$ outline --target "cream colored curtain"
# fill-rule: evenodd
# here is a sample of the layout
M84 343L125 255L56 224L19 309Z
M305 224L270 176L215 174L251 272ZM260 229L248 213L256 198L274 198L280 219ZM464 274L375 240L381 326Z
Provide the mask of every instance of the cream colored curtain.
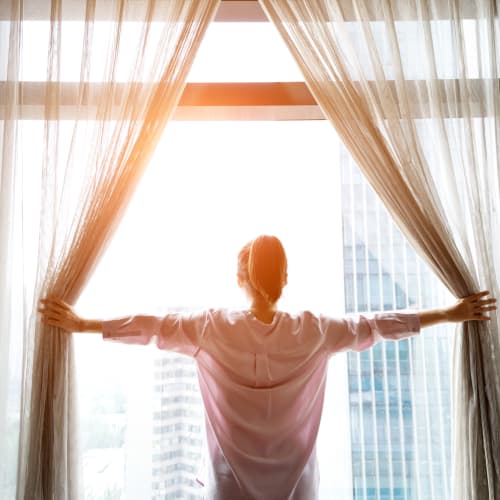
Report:
M498 296L498 278L500 266L499 221L499 167L500 109L499 74L500 58L497 49L500 39L498 3L479 0L474 2L430 0L426 2L382 1L314 1L260 0L270 19L274 22L301 68L309 88L401 230L454 295L459 297L480 289L488 289ZM500 409L500 351L498 315L488 324L467 323L457 332L455 349L454 398L453 499L496 499L500 493L500 436L498 432Z
M0 293L2 297L2 355L7 361L2 370L0 394L3 432L12 429L19 442L8 441L11 462L18 450L18 467L0 465L2 498L49 499L74 499L80 496L74 377L70 335L40 324L32 313L40 296L54 295L75 303L121 217L162 132L181 95L189 68L205 31L218 5L218 0L128 0L75 2L34 0L25 2L13 1L1 11L10 15L2 25L2 80L2 123L1 244Z

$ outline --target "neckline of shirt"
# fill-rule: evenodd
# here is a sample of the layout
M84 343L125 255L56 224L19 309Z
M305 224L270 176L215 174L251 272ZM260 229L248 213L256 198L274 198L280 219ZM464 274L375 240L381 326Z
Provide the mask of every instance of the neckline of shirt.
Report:
M245 310L244 312L245 316L257 324L262 326L263 327L272 327L276 325L276 324L282 316L284 314L280 311L276 311L274 314L272 321L269 323L262 321L255 316L250 310Z

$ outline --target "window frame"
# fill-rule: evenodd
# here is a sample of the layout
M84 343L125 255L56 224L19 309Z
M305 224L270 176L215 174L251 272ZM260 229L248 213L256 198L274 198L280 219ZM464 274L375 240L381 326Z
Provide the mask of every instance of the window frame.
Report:
M290 82L187 83L178 105L172 117L173 120L205 121L222 120L233 121L238 120L249 121L276 120L325 120L325 116L304 81ZM44 101L48 85L58 85L61 97L61 107L59 115L62 119L79 119L79 114L84 112L78 104L78 84L71 82L22 82L18 91L21 119L32 119L37 120L45 118ZM213 22L270 22L267 17L258 0L222 0ZM28 0L23 7L23 20L50 20L49 0ZM62 20L84 20L84 4L78 0L65 0L62 13ZM445 0L437 0L433 19L450 19L449 5ZM111 5L102 2L97 5L94 19L102 21L112 18L110 14ZM5 115L8 82L0 80L0 121ZM356 18L351 0L340 0L345 21L355 21ZM139 19L145 4L137 1L133 8L127 9L126 20L131 21ZM481 79L471 79L470 84L473 89L472 95L479 96L488 90ZM0 3L0 21L9 21L11 6L7 3ZM99 83L88 82L86 95L99 97ZM409 20L408 16L404 17L398 7L400 0L392 0L395 20ZM466 2L461 11L464 18L473 17L474 5ZM458 86L458 80L438 80L440 86ZM425 81L413 80L414 92L418 95L420 86L427 85ZM371 20L380 20L379 14L375 9L368 13ZM474 116L482 116L480 106L472 106ZM452 108L460 110L460 105ZM420 114L417 118L426 118ZM87 104L92 107L92 101Z

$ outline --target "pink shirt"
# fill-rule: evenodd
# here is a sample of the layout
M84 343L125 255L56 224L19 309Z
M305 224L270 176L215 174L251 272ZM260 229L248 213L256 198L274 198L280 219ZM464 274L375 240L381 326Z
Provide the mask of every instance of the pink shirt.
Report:
M387 313L339 319L304 312L296 315L277 311L271 324L265 324L246 311L209 310L194 314L169 314L164 317L136 316L103 322L103 338L133 344L148 344L154 339L159 348L193 356L197 363L200 388L205 408L207 439L210 457L206 498L213 500L263 499L270 500L314 500L317 496L319 479L315 449L315 444L322 412L328 359L334 353L348 350L359 351L369 348L382 339L398 340L419 333L420 327L418 315L410 313Z

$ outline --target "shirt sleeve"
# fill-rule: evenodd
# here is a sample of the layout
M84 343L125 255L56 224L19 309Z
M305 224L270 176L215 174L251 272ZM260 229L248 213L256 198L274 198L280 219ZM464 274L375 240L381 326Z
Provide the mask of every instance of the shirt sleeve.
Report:
M418 314L407 312L392 312L375 314L371 316L365 315L360 315L356 317L348 317L341 319L334 319L320 316L320 328L324 336L326 348L330 353L345 351L362 351L368 349L381 340L400 340L418 334L420 330L420 320Z
M207 319L206 313L202 313L189 315L176 313L172 313L162 317L143 315L132 316L102 322L102 339L129 344L144 345L154 342L161 350L168 350L195 357L199 350L202 337L206 327Z

